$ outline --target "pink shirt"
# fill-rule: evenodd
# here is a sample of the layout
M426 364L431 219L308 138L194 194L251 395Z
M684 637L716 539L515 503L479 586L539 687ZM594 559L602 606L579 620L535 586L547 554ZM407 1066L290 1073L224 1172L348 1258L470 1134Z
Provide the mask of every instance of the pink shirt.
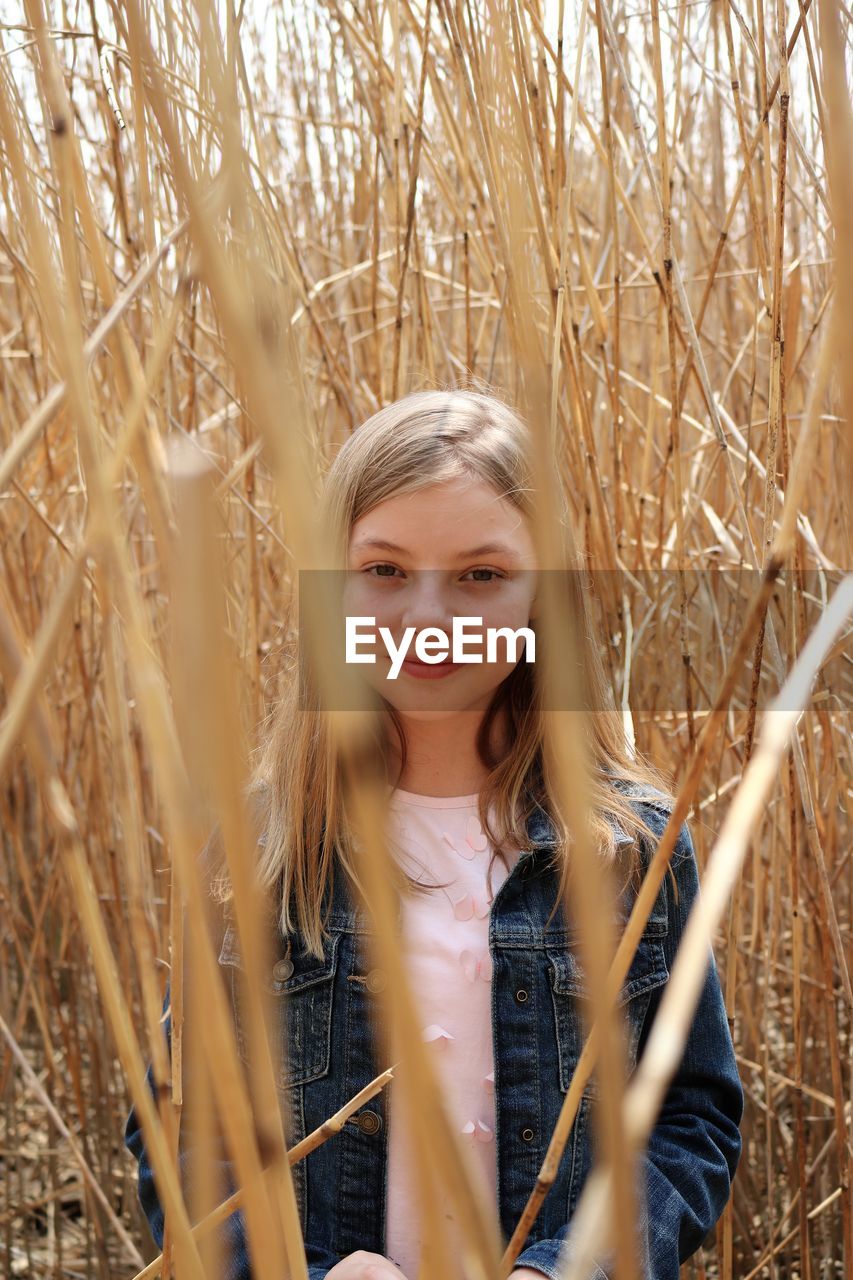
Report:
M483 1172L484 1188L496 1205L497 1185L491 997L492 968L488 940L491 901L508 873L500 857L495 860L489 885L485 876L492 850L477 816L477 796L427 797L396 789L390 796L389 847L414 880L448 887L403 899L402 946L424 1039L430 1047L451 1120L473 1155L475 1169ZM398 1093L390 1085L385 1255L400 1266L407 1280L417 1280L421 1254L421 1225L411 1143ZM442 1210L453 1222L454 1205L448 1200ZM509 860L511 868L519 856L516 851Z

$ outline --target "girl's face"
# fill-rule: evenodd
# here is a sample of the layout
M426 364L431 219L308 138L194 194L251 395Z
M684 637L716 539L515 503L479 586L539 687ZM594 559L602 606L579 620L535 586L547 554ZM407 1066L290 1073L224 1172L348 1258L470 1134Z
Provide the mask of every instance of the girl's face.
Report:
M534 609L536 558L531 532L522 513L484 481L463 476L385 500L355 522L350 532L344 608L346 617L375 618L374 625L359 624L360 635L375 635L375 642L361 641L358 653L376 655L376 662L358 667L366 681L399 712L422 719L442 718L458 711L485 710L495 690L525 656L523 635L514 654L503 639L497 640L495 660L487 661L486 636L488 629L503 627L515 631L528 626ZM448 636L451 652L437 665L416 661L415 640L424 628L438 628ZM465 655L481 656L483 661L452 664L453 618L478 619L465 624ZM396 680L388 677L397 664L378 629L387 628L398 653L410 628L415 628ZM425 651L438 653L435 642Z

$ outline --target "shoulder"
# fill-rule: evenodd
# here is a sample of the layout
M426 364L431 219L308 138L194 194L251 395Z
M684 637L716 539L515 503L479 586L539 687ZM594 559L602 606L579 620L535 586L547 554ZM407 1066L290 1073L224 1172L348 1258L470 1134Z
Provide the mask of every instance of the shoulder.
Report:
M208 830L205 840L196 857L200 870L207 880L212 880L218 876L227 873L227 861L223 838L222 826L218 819L214 819ZM264 846L267 836L266 830L269 808L269 792L266 785L256 784L247 790L244 797L245 813L249 823L251 834L257 846Z
M197 872L202 887L205 911L212 938L220 941L233 919L234 911L230 880L230 871L221 822L215 818L196 856ZM245 795L246 815L250 825L251 837L255 840L256 849L260 849L266 841L267 794L253 787Z
M658 840L667 826L675 806L675 797L670 793L648 783L614 776L611 780L611 785L625 797L631 806ZM686 820L682 823L672 855L672 862L676 863L693 855L693 845L689 826Z
M613 775L610 779L610 784L617 790L635 802L647 803L655 807L671 811L674 803L673 797L665 791L646 783Z
M612 776L609 781L614 790L624 796L634 810L643 811L643 817L646 811L653 815L658 815L658 823L662 817L664 826L674 806L674 797L657 787L647 783L618 776Z

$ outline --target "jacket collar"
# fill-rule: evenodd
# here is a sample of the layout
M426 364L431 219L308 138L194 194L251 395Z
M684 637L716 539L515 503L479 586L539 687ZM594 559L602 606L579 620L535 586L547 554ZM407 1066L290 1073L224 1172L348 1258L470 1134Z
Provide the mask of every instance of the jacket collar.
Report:
M335 868L331 910L329 921L332 926L362 932L370 932L373 926L369 913L351 899L346 887L344 875L336 864ZM520 854L518 861L532 857L541 850L553 849L558 844L555 827L545 810L537 809L527 819L527 831L531 847ZM609 814L607 820L612 829L617 844L629 843L632 839ZM399 928L402 922L402 903L397 903L397 923Z
M529 817L527 823L527 833L533 847L521 853L522 858L530 855L540 848L555 848L558 842L555 827L549 815L543 809L536 809ZM612 831L617 844L630 843L632 838L622 827L615 818L608 814L606 820Z
M334 876L330 922L340 927L369 931L372 926L367 913L352 901L346 889L344 875L336 865ZM531 847L520 854L518 861L532 857L540 851L555 848L558 842L555 826L545 810L538 808L527 819L526 828ZM609 813L606 819L612 830L617 844L630 843L632 839ZM398 904L398 926L402 918L402 906Z

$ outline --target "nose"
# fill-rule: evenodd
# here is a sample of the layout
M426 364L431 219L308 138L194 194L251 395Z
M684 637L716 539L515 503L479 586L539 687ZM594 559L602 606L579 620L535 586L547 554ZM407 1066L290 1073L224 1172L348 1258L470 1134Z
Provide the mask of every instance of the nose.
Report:
M444 580L444 576L439 570L424 569L411 572L411 580L402 602L400 621L403 628L414 627L417 633L428 627L439 628L451 637L454 617L456 613L450 585Z

